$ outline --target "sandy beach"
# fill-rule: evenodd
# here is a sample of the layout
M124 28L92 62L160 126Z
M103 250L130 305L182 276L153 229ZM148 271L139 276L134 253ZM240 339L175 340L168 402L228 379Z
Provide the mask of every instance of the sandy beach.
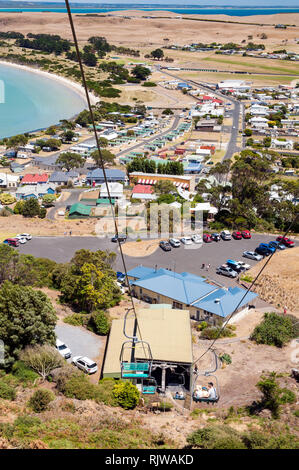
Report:
M9 66L17 68L46 77L49 79L59 82L70 89L74 92L78 94L82 98L83 98L87 106L86 94L84 88L80 84L61 76L51 73L35 68L27 66L21 65L6 61L0 60L0 65L2 64L6 66ZM92 106L101 100L93 94L89 92L89 95Z

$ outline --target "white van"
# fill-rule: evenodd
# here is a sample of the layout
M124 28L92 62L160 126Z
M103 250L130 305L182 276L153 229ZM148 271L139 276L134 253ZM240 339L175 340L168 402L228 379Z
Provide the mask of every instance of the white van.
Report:
M67 346L67 345L58 339L56 339L56 348L61 355L66 359L70 358L71 356L71 351Z

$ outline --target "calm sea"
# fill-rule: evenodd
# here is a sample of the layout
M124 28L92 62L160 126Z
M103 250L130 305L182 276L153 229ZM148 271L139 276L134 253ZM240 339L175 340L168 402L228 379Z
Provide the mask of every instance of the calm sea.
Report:
M129 10L156 11L154 10L163 11L170 11L182 15L187 14L192 15L219 15L217 14L241 17L243 16L266 15L281 13L299 13L299 8L267 7L269 8L203 8L183 8L185 9L171 7L147 8L141 8L137 5L132 4L128 4L122 7L112 8L72 8L73 13L105 13L114 11ZM66 9L62 8L31 8L21 9L17 8L13 9L5 8L0 8L0 12L20 12L24 11L29 12L66 12Z
M60 119L67 119L77 114L85 108L85 100L79 95L71 89L61 83L47 77L41 76L35 73L13 67L0 64L0 138L6 137L34 130L48 127L49 125L58 123Z

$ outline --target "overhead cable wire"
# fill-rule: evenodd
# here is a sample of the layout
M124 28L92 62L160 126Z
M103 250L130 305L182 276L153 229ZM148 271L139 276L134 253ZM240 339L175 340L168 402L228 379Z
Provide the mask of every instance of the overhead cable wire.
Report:
M119 233L118 226L114 209L106 171L103 157L100 144L99 138L97 132L94 114L90 98L82 60L79 47L76 31L74 25L71 8L70 7L69 0L65 0L66 7L69 21L73 38L77 57L81 75L83 88L84 88L89 112L92 123L92 127L100 160L101 167L103 172L104 179L108 197L110 206L116 235L122 262L123 268L125 273L126 281L128 287L128 291L134 314L137 328L142 342L142 337L135 307L131 286L129 282L126 264L124 256L121 242L119 238Z
M262 273L266 267L269 263L275 253L276 249L269 257L256 276L249 287L247 289L245 293L242 297L233 311L229 316L227 321L224 322L218 333L216 337L205 351L194 361L192 365L194 365L208 353L213 347L228 323L241 305L243 301L248 294L252 289L256 283ZM299 213L298 213L288 227L283 236L283 238L287 236L293 226L296 222L299 215Z

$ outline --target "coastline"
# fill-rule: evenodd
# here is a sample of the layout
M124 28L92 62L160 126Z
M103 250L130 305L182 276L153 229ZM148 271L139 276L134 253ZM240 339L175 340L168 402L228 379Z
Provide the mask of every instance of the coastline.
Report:
M85 91L82 85L71 80L53 73L47 72L37 68L35 68L25 65L18 64L4 60L0 60L0 65L11 66L28 72L35 73L65 85L66 86L81 97L84 101L84 102L87 107L87 103ZM100 98L96 97L93 93L89 92L89 95L92 106L93 105L100 101ZM71 119L74 116L70 116Z

